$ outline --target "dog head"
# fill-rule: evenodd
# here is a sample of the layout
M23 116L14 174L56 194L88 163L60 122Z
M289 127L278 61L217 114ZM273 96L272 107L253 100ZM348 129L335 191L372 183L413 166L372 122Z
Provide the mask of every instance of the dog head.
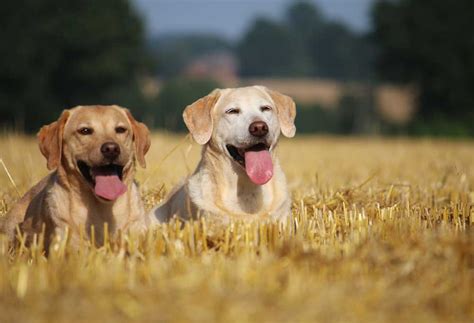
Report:
M262 185L268 182L273 176L272 150L277 144L280 132L287 137L294 137L296 129L294 123L296 109L294 101L289 97L261 86L254 86L234 89L217 89L187 107L183 114L184 121L194 139L200 144L210 144L218 149L235 163L244 168L248 176L255 184Z
M80 106L69 110L64 110L59 119L49 125L43 126L38 134L40 150L47 160L47 165L49 170L63 168L67 174L73 173L83 183L91 188L95 195L102 201L114 201L127 190L125 183L128 181L136 159L142 167L146 166L144 157L150 146L149 129L142 123L136 121L128 110L117 106Z

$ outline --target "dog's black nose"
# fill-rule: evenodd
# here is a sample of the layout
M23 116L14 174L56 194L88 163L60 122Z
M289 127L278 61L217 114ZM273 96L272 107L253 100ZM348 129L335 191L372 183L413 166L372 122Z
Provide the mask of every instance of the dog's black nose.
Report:
M101 147L101 152L106 159L112 160L116 159L120 154L120 147L117 143L113 142L105 142Z
M261 121L254 121L256 122L251 123L249 127L249 130L250 134L256 137L262 137L268 134L268 126L265 122Z

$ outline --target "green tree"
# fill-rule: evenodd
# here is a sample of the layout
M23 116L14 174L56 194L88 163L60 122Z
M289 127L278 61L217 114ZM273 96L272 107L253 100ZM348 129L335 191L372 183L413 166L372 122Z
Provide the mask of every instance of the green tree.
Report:
M286 13L286 20L292 31L296 34L293 36L301 38L302 41L307 42L312 38L314 33L322 29L323 25L326 23L323 16L320 12L317 7L310 2L306 1L297 1L288 7Z
M470 0L445 1L441 0L404 0L400 1L378 1L373 8L374 37L380 49L377 61L377 70L381 79L396 82L408 82L418 85L420 92L420 116L426 120L432 120L443 118L450 120L463 120L471 129L471 134L474 134L474 97L473 93L474 83L474 39L473 35L474 25L473 15L474 11L474 2Z
M297 44L292 34L286 25L280 24L263 18L259 18L255 22L239 44L237 49L240 63L240 73L245 76L285 76L300 75L305 72L303 66L301 66L301 49Z
M315 75L322 77L343 80L366 80L371 77L374 52L373 46L367 38L356 34L343 24L331 22L326 22L317 33L316 31L310 40L310 51L315 69Z
M163 128L172 131L185 131L186 129L182 118L182 114L186 106L206 95L219 86L215 81L199 79L177 78L165 83L159 93L156 104L150 108L146 117L147 120L152 127Z
M0 58L0 119L3 124L11 124L15 122L27 130L36 130L42 124L50 121L56 117L62 109L80 104L115 103L109 94L115 89L132 84L145 67L143 44L143 30L141 21L127 0L91 0L73 1L51 0L20 0L3 2L0 17L2 24L0 31Z
M193 34L191 35L162 36L151 41L150 47L157 60L157 69L156 71L160 78L170 78L175 77L180 74L187 65L194 59L199 56L210 53L221 51L230 51L232 48L228 42L218 36L205 34Z
M346 80L366 80L371 78L374 49L370 40L366 37L356 34L343 24L329 21L322 15L314 4L308 1L295 1L287 9L285 19L281 24L265 19L258 19L252 26L246 34L238 47L238 54L241 66L241 74L245 76L313 76Z
M316 6L307 1L297 1L289 6L286 12L286 22L294 40L294 46L296 46L299 60L298 69L304 75L310 75L316 71L315 64L316 63L312 57L311 44L316 35L319 35L325 24L324 18Z

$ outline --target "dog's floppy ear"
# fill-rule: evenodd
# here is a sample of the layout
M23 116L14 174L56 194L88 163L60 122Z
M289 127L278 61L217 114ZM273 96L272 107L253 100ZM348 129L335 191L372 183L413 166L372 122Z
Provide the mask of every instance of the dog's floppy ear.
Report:
M289 138L294 137L296 130L295 124L294 123L296 115L296 105L294 101L291 97L284 95L276 91L264 88L266 92L270 95L276 106L278 118L283 135Z
M208 95L187 106L183 113L183 119L188 129L196 142L202 145L206 144L211 138L213 129L212 112L212 108L216 103L220 95L220 89L216 89Z
M60 165L62 153L63 132L65 124L70 114L69 110L64 110L58 120L48 125L42 127L39 132L37 136L39 140L39 147L41 152L47 160L47 168L50 170L56 169Z
M145 168L146 166L145 154L147 153L149 149L151 144L150 137L150 133L148 127L143 123L137 121L132 115L128 109L124 109L127 116L132 126L134 142L135 142L136 157L141 167Z

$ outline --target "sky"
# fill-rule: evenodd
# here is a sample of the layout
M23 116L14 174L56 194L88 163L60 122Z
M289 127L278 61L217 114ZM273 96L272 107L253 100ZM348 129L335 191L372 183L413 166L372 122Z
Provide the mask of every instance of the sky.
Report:
M203 32L217 34L231 40L238 40L257 16L264 16L276 19L282 18L286 8L292 1L288 0L133 0L141 15L145 18L148 35L152 36L173 33ZM364 32L370 27L370 6L375 0L310 0L317 5L325 16L332 20L342 21L355 30Z

